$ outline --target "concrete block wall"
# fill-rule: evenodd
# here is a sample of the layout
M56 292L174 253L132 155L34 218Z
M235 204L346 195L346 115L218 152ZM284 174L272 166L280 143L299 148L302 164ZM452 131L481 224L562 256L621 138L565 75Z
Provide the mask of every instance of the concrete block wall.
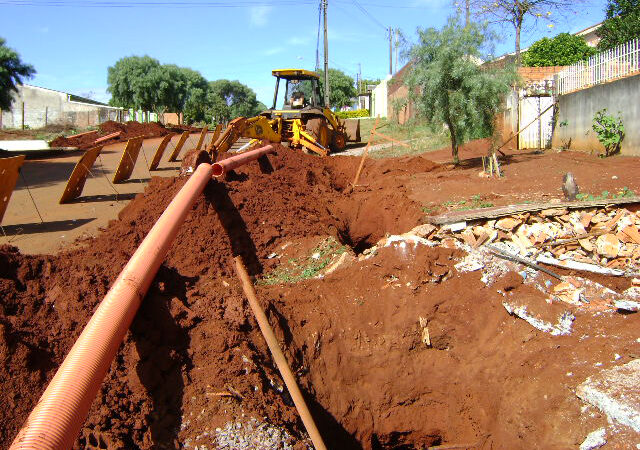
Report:
M552 143L553 147L561 147L571 140L571 150L604 152L604 148L597 139L597 135L592 129L592 120L597 111L607 108L609 114L622 117L626 135L622 143L621 154L640 156L640 74L631 76L564 95L559 96L557 124L567 121L567 126L555 126Z
M18 128L22 127L24 107L24 125L32 129L39 128L52 124L71 125L80 128L98 125L108 120L118 120L118 108L74 101L70 100L67 93L29 85L22 85L14 96L14 102L10 111L2 111L2 117L1 124L3 128Z

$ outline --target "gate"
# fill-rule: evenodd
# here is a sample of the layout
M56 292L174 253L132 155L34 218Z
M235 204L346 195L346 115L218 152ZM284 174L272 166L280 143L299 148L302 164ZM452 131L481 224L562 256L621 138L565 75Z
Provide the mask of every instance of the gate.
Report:
M519 129L523 130L519 137L518 144L518 149L524 149L537 148L542 149L551 147L552 134L553 128L553 108L548 109L540 118L539 115L553 104L553 97L547 95L543 96L525 96L520 99Z

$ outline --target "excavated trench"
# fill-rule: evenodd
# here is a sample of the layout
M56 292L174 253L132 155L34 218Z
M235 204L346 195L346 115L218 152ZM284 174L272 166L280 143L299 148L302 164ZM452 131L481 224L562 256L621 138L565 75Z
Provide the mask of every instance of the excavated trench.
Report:
M225 182L210 182L180 231L112 365L75 447L80 448L243 448L239 439L258 439L265 448L308 448L303 428L237 282L233 268L232 255L241 255L251 275L259 279L283 262L272 254L333 236L358 254L389 233L402 233L420 223L420 206L409 200L404 185L411 173L437 170L437 165L421 157L367 162L359 187L349 186L360 160L346 157L321 159L283 149L269 157L274 171L264 174L257 163L245 166ZM544 445L546 428L523 419L523 399L550 379L539 375L532 388L519 383L537 365L551 358L540 344L525 354L520 346L529 331L506 321L499 293L486 290L478 274L458 274L453 267L462 253L455 249L419 247L384 248L367 260L351 263L326 278L270 285L258 283L258 293L330 449L418 449L450 442L481 447L489 438L501 448ZM100 235L56 256L27 256L8 246L0 247L0 403L9 407L0 410L0 447L8 446L92 312L144 236L183 183L183 179L153 179L145 192L131 201ZM580 428L566 423L566 415L550 414L543 408L527 414L533 422ZM507 276L503 289L531 296L537 295ZM426 349L421 339L423 318L429 323L432 346Z

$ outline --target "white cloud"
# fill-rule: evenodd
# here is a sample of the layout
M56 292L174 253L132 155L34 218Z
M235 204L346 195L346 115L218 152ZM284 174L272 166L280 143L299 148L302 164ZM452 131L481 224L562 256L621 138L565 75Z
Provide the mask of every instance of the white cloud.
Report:
M284 52L284 48L280 47L276 47L268 49L264 52L265 57L266 56L271 56Z
M310 39L306 37L299 37L295 36L290 38L287 42L288 44L293 45L305 45L309 43Z
M256 6L250 9L250 25L258 27L261 27L266 25L268 21L268 17L273 7L266 5L259 5L261 6Z

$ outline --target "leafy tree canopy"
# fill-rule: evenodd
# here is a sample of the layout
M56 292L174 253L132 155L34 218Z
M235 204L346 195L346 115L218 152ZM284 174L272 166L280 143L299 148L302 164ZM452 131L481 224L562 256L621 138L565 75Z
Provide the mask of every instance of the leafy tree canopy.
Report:
M487 43L486 31L472 23L465 27L459 17L449 19L446 25L440 31L434 28L418 29L418 43L411 48L410 54L413 64L406 78L410 98L414 103L419 114L426 118L436 128L445 123L450 134L453 162L459 163L458 148L464 141L473 137L488 136L494 132L495 117L501 106L504 96L518 78L513 67L502 69L487 69L479 67L478 62L484 58L481 50Z
M520 42L522 32L534 28L541 22L547 22L549 27L553 27L558 15L566 15L571 12L578 10L581 4L586 4L588 0L467 0L465 9L478 18L491 24L513 27L515 38L516 63L520 65Z
M32 77L36 72L33 66L26 64L22 62L18 53L5 45L6 40L0 37L0 109L10 110L13 101L12 92L17 92L16 86L23 83L23 79Z
M601 39L598 45L598 50L606 50L627 42L635 38L640 38L640 0L609 0L606 9L606 19L602 25L596 32Z
M153 71L160 67L160 62L156 59L146 56L132 56L123 58L116 62L114 66L108 68L108 87L107 91L111 93L111 98L110 103L115 106L148 110L152 110L156 102L156 92L152 80L157 74L152 77L147 76Z
M217 117L223 117L225 121L239 116L250 117L260 114L262 104L257 101L256 94L252 89L238 81L234 81L223 79L209 82L209 102L222 116L213 115Z
M330 89L329 96L329 100L331 108L339 108L351 105L351 101L357 94L354 79L340 70L329 68L328 72L329 78L329 85ZM324 71L320 71L320 88L321 96L324 96Z
M573 35L568 33L562 33L552 38L543 38L535 42L523 55L523 66L536 67L557 66L570 65L587 58L596 53L595 49L587 45L585 40L580 36Z

